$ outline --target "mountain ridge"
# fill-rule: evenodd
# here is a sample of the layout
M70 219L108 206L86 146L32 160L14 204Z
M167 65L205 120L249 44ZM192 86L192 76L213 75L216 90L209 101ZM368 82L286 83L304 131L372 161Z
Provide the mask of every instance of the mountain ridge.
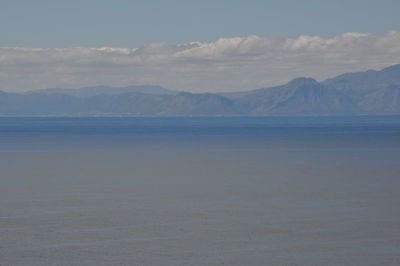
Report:
M49 89L37 91L31 91L23 94L0 92L0 115L67 115L88 116L97 115L162 116L203 115L207 116L222 115L325 115L400 114L400 64L387 67L381 70L370 70L363 72L347 73L319 82L312 78L306 77L296 78L283 85L235 93L195 93L174 91L157 86L148 85L142 86L132 86L116 88L104 86L87 87L79 89Z
M100 85L101 86L95 86L79 88L75 89L55 88L51 88L39 90L29 91L25 92L25 94L37 93L44 94L62 94L80 97L88 97L95 96L100 94L104 94L111 95L129 93L133 92L153 94L176 94L180 92L168 89L155 85L134 85L122 87L116 87Z

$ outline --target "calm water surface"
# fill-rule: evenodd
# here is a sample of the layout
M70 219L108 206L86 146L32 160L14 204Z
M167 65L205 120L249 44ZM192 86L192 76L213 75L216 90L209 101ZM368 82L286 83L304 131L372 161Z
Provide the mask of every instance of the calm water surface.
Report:
M365 117L234 117L198 118L0 118L0 265L266 265L400 265L400 116Z

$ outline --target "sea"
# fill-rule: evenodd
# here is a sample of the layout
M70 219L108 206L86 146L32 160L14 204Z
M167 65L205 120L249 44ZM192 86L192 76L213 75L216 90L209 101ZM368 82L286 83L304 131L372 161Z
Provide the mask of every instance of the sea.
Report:
M255 265L400 265L400 116L322 116L318 117L290 116L269 117L0 117L0 266L30 266L169 265Z

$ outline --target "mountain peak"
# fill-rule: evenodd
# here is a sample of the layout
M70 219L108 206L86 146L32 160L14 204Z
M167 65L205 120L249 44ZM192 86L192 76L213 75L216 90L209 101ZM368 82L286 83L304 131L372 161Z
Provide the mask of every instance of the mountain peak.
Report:
M292 80L288 83L289 86L293 86L297 87L307 85L314 85L319 83L314 79L312 78L303 77L299 77Z

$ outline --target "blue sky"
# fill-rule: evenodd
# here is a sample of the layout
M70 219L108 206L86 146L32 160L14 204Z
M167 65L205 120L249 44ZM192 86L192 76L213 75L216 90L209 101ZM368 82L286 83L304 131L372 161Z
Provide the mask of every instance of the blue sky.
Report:
M208 42L224 37L248 36L252 34L271 37L295 37L303 34L330 37L347 32L360 32L380 34L400 29L400 0L333 0L282 0L278 1L258 0L239 1L235 0L201 0L196 1L184 0L151 0L141 1L115 0L111 1L97 0L71 0L67 1L53 0L44 1L40 0L2 0L0 11L0 46L47 47L69 47L74 46L97 47L105 46L120 47L137 47L154 42L167 42L173 44L195 41Z

